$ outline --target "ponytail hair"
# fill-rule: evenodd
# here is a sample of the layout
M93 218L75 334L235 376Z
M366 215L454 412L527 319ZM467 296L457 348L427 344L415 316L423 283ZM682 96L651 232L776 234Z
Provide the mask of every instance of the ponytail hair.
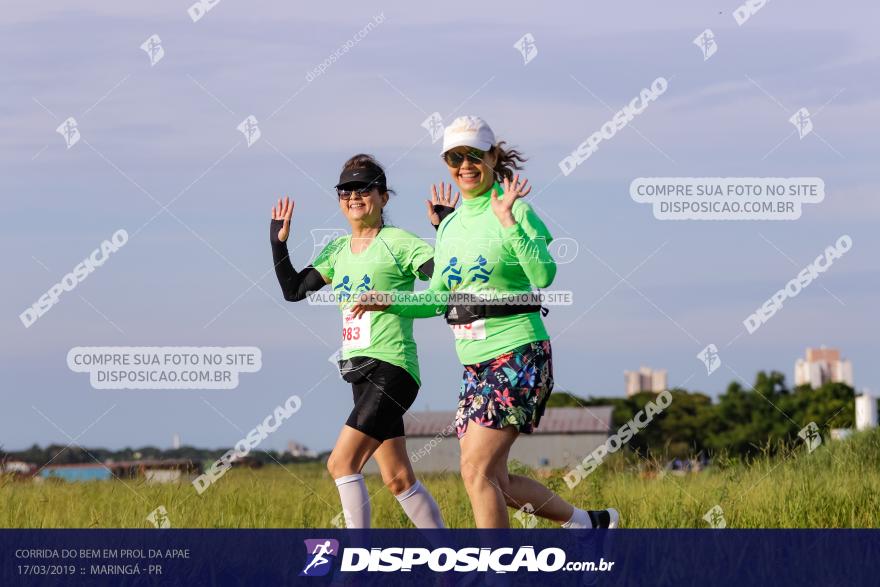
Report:
M489 150L496 155L496 161L493 170L496 180L513 179L515 172L523 169L522 163L528 160L518 149L504 147L507 143L504 141L499 141Z

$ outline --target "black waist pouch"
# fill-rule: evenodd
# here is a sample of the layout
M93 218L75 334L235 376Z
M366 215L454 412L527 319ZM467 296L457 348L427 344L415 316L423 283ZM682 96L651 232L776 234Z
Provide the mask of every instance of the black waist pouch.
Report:
M363 357L359 356L337 362L338 363L341 377L347 382L355 384L364 380L379 364L379 360L369 357Z
M463 293L450 295L450 302L447 306L444 316L448 325L466 325L480 319L530 313L540 311L545 317L548 312L547 308L543 308L541 304L541 298L532 292L524 294L511 303L503 304L487 304L476 295Z

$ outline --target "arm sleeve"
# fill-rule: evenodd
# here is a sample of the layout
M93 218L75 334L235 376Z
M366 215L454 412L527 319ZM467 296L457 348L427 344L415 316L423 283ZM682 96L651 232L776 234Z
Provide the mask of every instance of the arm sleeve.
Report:
M423 240L413 235L408 253L408 263L413 271L431 279L429 287L421 292L411 292L399 291L394 293L395 301L386 311L390 313L409 318L429 318L444 313L447 304L437 302L435 293L444 291L442 276L437 274L434 270L434 249Z
M514 207L513 214L517 222L511 227L504 229L503 236L505 244L510 247L530 281L535 287L540 288L548 287L554 280L557 268L556 264L548 249L548 245L552 240L552 236L543 222L527 203L520 201Z
M406 250L406 264L409 270L418 278L423 280L427 280L431 278L433 274L433 264L434 250L432 246L416 235L412 234L407 243Z
M444 314L446 307L446 303L441 301L446 296L443 289L436 290L430 287L428 289L418 292L394 292L395 303L387 308L387 312L406 318L430 318ZM435 272L432 278L432 285L437 279L439 274Z
M433 276L434 266L434 262L433 258L424 262L418 269L419 273L429 279Z
M438 214L440 221L437 225L431 225L437 230L439 226L448 215L455 211L454 207L447 206L439 204L433 204L433 211Z
M419 292L407 292L399 291L394 293L395 302L385 310L393 314L408 318L428 318L441 315L446 311L445 295L447 290L443 282L443 275L433 270L433 259L422 265L423 267L430 262L432 277L428 288Z
M303 299L310 293L321 289L326 283L324 277L311 265L298 272L294 269L290 260L286 242L278 240L277 234L283 223L279 220L272 220L270 226L270 238L276 275L286 301L299 301Z

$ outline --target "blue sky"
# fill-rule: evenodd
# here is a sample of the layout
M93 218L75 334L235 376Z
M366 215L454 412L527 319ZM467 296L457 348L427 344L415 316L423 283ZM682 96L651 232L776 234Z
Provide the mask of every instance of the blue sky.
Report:
M84 446L168 446L175 431L190 445L229 447L292 393L305 394L301 411L263 445L280 449L291 438L318 449L330 448L351 406L350 392L326 359L333 352L339 314L333 309L283 303L272 270L265 229L272 200L287 193L297 200L291 245L298 268L311 260L313 228L345 228L330 192L343 160L357 152L371 152L386 164L396 195L387 211L395 224L431 238L423 203L431 183L449 178L421 122L435 110L448 122L457 114L478 114L530 157L526 172L537 191L532 203L555 236L577 239L579 256L561 267L554 288L574 291L574 306L553 309L547 321L554 343L557 388L583 395L623 395L623 371L642 364L669 369L669 382L715 395L739 376L750 382L759 369L778 369L791 378L795 359L809 346L837 346L853 363L857 386L880 390L876 310L879 205L875 194L880 50L873 28L880 10L874 3L772 2L739 27L731 14L737 2L680 2L673 8L645 2L620 7L596 2L518 7L492 2L452 10L448 4L360 3L343 11L334 5L246 4L222 0L198 22L191 22L185 1L141 5L71 2L63 8L21 5L4 9L0 151L3 232L8 278L0 300L3 319L0 442L8 450L76 438ZM65 364L71 346L258 346L264 354L261 372L242 375L239 389L222 391L98 391ZM627 193L634 177L822 177L827 198L790 222L661 222ZM424 384L414 409L453 409L460 372L447 326L435 319L416 324ZM669 79L669 89L639 117L569 176L559 177L558 162L659 75ZM741 321L844 233L853 237L853 249L753 335L746 334ZM27 330L18 314L120 227L134 235L126 246ZM306 74L381 13L385 18L322 75L307 83ZM798 140L788 119L801 106L814 113L815 134ZM695 356L709 342L718 345L724 366L709 377ZM76 117L84 140L68 150L55 129L68 116ZM249 114L259 119L262 139L248 148L236 127ZM713 29L719 49L707 62L692 41L705 27ZM140 46L152 34L160 35L166 56L152 68ZM539 53L527 66L513 45L525 32L533 34ZM332 345L326 345L305 332L299 319Z

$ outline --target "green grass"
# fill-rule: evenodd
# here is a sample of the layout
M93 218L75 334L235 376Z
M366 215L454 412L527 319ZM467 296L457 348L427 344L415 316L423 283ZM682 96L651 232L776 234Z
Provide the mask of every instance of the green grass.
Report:
M613 457L572 491L567 488L560 470L540 480L580 507L589 508L613 506L620 510L624 527L661 528L706 527L703 515L716 504L721 504L728 527L880 527L880 431L839 442L827 441L810 455L802 445L783 456L758 458L746 463L726 463L689 476L663 475L649 479L619 454ZM141 481L50 482L36 483L0 478L0 527L26 528L117 527L132 528L151 527L144 518L159 505L164 505L174 528L264 528L329 527L339 508L335 485L319 464L265 467L257 470L232 470L200 496L189 483L148 485ZM457 474L421 475L421 480L435 496L450 527L473 527L473 520L467 496ZM367 482L372 498L372 519L375 527L398 528L411 526L407 518L377 476L368 476ZM554 527L542 521L538 527Z

